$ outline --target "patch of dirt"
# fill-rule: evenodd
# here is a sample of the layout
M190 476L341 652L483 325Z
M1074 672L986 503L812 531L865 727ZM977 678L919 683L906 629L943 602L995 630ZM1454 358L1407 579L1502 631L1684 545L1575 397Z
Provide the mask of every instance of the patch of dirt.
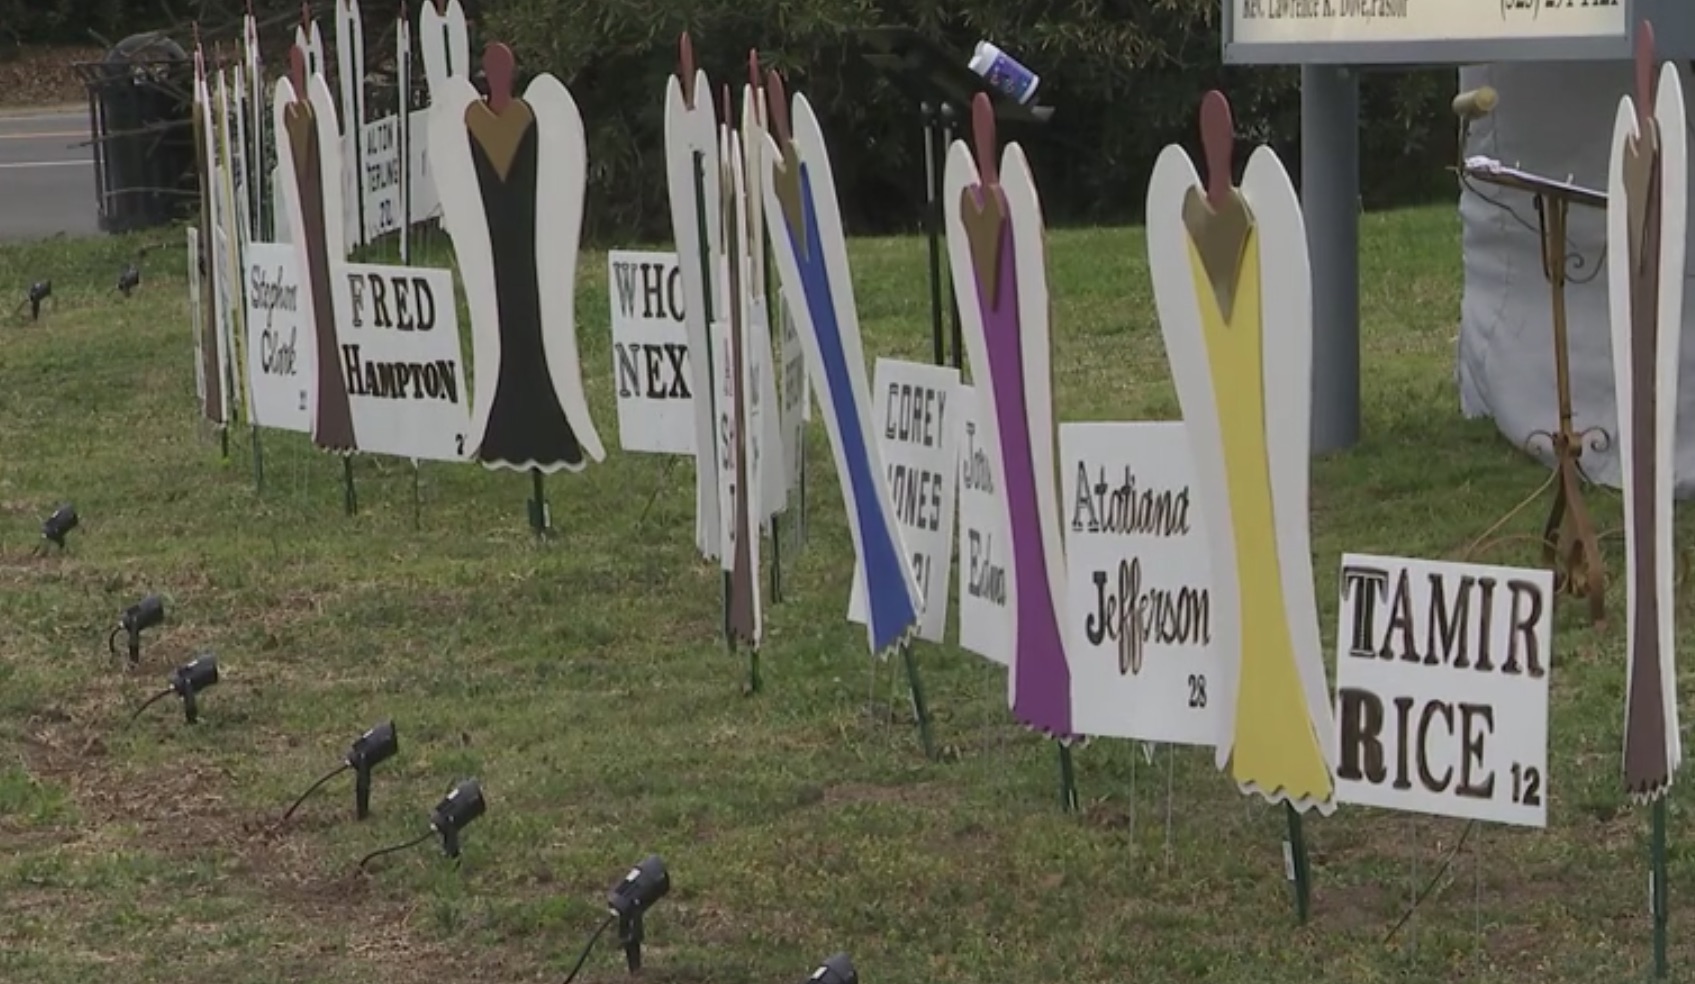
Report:
M77 62L99 60L104 54L104 49L97 47L48 47L22 46L0 54L0 108L43 107L85 103L87 96L86 89L72 66Z
M115 694L37 713L26 723L22 750L29 771L67 787L80 819L75 829L55 831L56 838L74 853L140 846L163 857L187 859L216 855L264 910L254 918L295 927L298 939L352 939L348 956L360 965L363 980L404 982L452 979L487 970L487 954L474 965L445 944L420 938L408 926L418 903L383 898L369 878L358 873L325 874L306 834L337 821L308 812L280 829L272 816L232 806L225 794L231 778L222 769L188 760L135 775L111 764L99 732L120 711ZM321 963L321 955L301 954L311 962Z
M898 804L931 807L936 806L938 797L949 798L953 795L951 791L930 783L916 783L885 785L857 782L842 782L828 785L824 788L821 802L827 806L839 806L849 804Z

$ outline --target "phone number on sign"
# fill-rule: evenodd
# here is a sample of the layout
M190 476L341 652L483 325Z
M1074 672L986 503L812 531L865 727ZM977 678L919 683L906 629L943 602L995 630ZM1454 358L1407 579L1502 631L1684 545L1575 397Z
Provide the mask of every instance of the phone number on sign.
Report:
M1556 11L1575 9L1606 8L1619 6L1623 0L1500 0L1500 11L1503 20L1530 18L1537 19L1543 10Z

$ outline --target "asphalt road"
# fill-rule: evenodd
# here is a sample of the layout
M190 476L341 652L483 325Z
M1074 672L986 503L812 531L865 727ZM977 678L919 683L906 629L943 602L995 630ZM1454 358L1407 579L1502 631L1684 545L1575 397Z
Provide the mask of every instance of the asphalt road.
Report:
M80 236L99 233L95 181L90 147L72 147L89 139L89 121L87 109L25 112L14 115L0 115L0 241L16 241L62 234Z

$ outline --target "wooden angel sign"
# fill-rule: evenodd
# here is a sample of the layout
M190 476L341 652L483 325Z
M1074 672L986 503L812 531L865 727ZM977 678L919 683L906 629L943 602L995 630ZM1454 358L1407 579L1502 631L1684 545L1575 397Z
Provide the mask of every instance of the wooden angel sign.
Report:
M298 46L291 50L291 76L277 80L273 100L273 124L279 161L280 205L286 215L302 287L298 317L305 330L299 343L312 349L306 364L316 367L309 389L311 432L314 445L329 452L350 453L358 450L350 396L339 353L334 292L343 261L342 191L339 148L334 99L322 75L309 73L309 52Z
M868 642L874 656L887 657L917 630L922 599L895 521L895 514L871 420L871 398L836 189L822 131L805 95L796 94L790 106L779 74L769 71L766 86L770 126L760 179L765 218L783 291L793 304L793 314L829 434L866 600Z
M759 73L756 52L749 52L749 82L743 87L740 143L744 162L743 173L746 185L745 203L748 233L740 242L748 257L749 274L744 287L752 329L749 334L755 390L753 432L756 436L759 519L763 523L786 509L787 487L777 376L776 354L772 341L773 314L767 258L768 239L763 214L763 195L759 183L763 170L758 155L766 148L766 96ZM778 295L777 316L781 315L781 301Z
M690 362L690 390L694 394L696 485L696 547L708 560L722 558L719 456L713 449L719 448L715 345L716 325L725 307L720 272L725 261L721 215L721 174L719 168L718 131L706 73L695 66L691 40L686 33L680 38L679 72L668 78L665 99L665 150L672 223L684 293L684 316Z
M204 275L200 298L197 378L201 383L201 411L204 419L221 426L230 421L228 377L229 353L222 329L214 237L217 226L216 208L218 199L214 125L211 94L206 74L204 50L197 42L194 52L194 110L193 123L200 194L199 248L198 272Z
M266 124L270 109L256 20L250 4L243 17L243 51L248 87L246 106L248 112L246 154L248 166L249 211L253 238L264 239L269 235L269 228L264 219L264 206L267 201L266 182L270 172L266 162L267 134Z
M760 486L755 450L758 445L753 429L757 381L754 367L755 335L767 329L753 317L754 264L747 245L753 237L741 137L732 127L723 126L719 140L719 184L724 193L719 216L726 253L727 280L724 343L717 386L726 440L718 470L724 480L721 486L723 569L729 573L726 624L729 636L757 650L761 636L760 559ZM725 116L729 118L729 93L725 89Z
M1620 98L1610 152L1607 219L1608 279L1626 541L1627 643L1627 689L1623 759L1624 783L1629 796L1640 801L1654 800L1667 792L1681 761L1675 659L1673 489L1688 206L1688 146L1683 88L1677 66L1669 60L1654 72L1654 31L1644 22L1637 35L1635 95Z
M220 69L217 74L214 101L213 143L216 205L213 210L217 222L214 234L219 264L214 276L220 287L225 339L231 367L229 382L231 412L251 422L253 418L252 397L246 374L247 347L243 276L245 249L248 233L244 223L243 188L239 176L242 166L238 128L239 108L232 101L228 73Z
M423 0L418 22L418 37L430 99L434 103L449 77L468 77L471 68L468 28L464 11L459 0Z
M1065 622L1067 583L1055 443L1048 294L1043 220L1033 176L1020 145L1008 144L997 165L993 109L987 96L979 94L971 107L976 160L964 141L954 141L945 162L943 197L944 220L951 274L956 285L962 333L981 410L979 421L984 440L999 451L1011 555L1006 576L1013 642L1008 697L1016 718L1028 727L1066 742L1075 737Z
M432 169L470 311L476 381L467 456L488 468L543 472L580 471L606 455L589 411L581 376L574 312L575 284L586 181L585 135L579 111L567 88L551 74L537 74L521 97L512 91L515 67L511 49L496 42L485 49L483 64L490 91L486 102L464 75L447 79L432 108L428 132Z
M306 54L306 77L323 74L328 71L323 38L319 24L312 15L311 5L303 2L300 22L295 28L294 45Z
M1335 732L1324 665L1312 568L1308 510L1312 355L1311 271L1302 212L1289 175L1269 146L1254 149L1239 189L1230 183L1234 136L1229 104L1214 90L1202 99L1200 118L1208 174L1204 185L1183 148L1170 144L1158 157L1146 199L1148 254L1158 314L1193 456L1195 496L1205 526L1213 571L1212 624L1221 672L1213 687L1220 725L1215 759L1244 792L1327 814L1334 809Z
M357 0L334 0L335 15L334 32L337 67L336 77L339 91L343 170L344 244L348 250L366 244L365 225L362 214L364 198L361 189L364 182L365 60L362 18Z

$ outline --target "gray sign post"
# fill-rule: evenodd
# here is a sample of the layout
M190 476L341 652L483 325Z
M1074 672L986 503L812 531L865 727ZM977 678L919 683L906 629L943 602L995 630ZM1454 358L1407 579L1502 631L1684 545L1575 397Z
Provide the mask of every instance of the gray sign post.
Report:
M1651 20L1661 58L1695 58L1695 3L1690 0L1223 0L1222 45L1226 64L1302 65L1301 190L1313 270L1314 355L1312 451L1317 454L1349 447L1358 440L1360 413L1358 238L1358 76L1348 65L1425 67L1495 61L1631 60L1637 24Z

